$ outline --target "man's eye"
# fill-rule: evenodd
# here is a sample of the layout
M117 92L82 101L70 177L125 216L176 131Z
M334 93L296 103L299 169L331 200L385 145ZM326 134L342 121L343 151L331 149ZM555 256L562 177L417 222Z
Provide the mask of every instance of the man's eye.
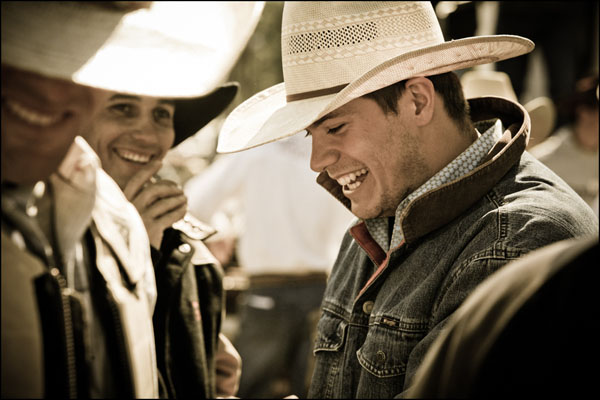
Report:
M120 115L125 115L127 116L132 114L134 110L134 109L130 104L122 103L117 103L119 104L114 104L109 107L110 112L116 113Z
M334 134L338 132L339 132L340 129L345 126L345 124L341 124L332 128L329 128L327 132L329 134Z
M167 109L161 108L156 108L153 113L155 120L160 123L167 124L171 124L172 118L173 120L173 115L171 111Z
M171 112L165 109L157 109L154 111L154 115L158 118L160 119L167 118L171 119Z

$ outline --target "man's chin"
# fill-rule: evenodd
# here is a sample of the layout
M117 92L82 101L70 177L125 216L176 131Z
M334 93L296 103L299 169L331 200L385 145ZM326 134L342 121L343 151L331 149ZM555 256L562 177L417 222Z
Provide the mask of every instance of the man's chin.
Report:
M361 208L361 205L354 202L352 202L351 205L351 212L357 217L361 219L371 219L379 217L381 213L376 211L377 210L372 210L368 209L363 206Z
M8 160L2 163L2 170L1 179L2 183L10 183L20 185L32 185L39 181L44 181L48 179L50 175L56 171L60 165L60 161L47 163L43 164L39 162L37 163L8 163Z

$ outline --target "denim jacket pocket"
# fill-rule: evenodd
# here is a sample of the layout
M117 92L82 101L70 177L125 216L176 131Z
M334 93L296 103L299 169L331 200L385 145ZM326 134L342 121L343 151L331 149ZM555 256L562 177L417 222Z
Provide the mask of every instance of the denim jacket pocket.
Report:
M343 347L347 327L348 323L341 318L325 310L317 325L317 336L315 342L314 353L322 351L337 351Z
M406 371L406 367L410 353L416 345L425 335L425 331L406 330L401 328L399 323L392 319L383 317L369 328L369 332L361 348L356 352L358 360L362 367L371 374L379 378L384 378L404 375Z

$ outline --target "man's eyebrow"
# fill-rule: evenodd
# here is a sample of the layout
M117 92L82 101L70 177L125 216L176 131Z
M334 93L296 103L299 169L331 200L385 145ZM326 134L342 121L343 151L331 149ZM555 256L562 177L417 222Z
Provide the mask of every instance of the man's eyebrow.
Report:
M322 117L316 121L307 128L315 129L316 128L324 122L329 119L331 119L339 116L340 114L339 110L335 110L331 112Z
M141 101L141 97L132 95L122 94L113 94L115 95L111 96L109 100L128 100Z
M171 99L160 99L159 102L159 104L165 104L170 105L174 107L175 107L175 101Z
M142 100L140 96L124 94L114 94L114 95L110 97L110 101L119 100L140 101ZM171 99L161 99L157 102L160 104L166 104L170 105L174 107L175 105L175 101Z

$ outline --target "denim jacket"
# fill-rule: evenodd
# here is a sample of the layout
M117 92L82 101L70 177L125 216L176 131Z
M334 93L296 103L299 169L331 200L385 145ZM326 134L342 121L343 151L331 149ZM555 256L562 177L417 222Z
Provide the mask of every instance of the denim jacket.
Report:
M598 222L593 212L566 183L525 151L530 122L527 112L518 104L499 98L470 99L471 115L478 128L489 126L491 119L500 119L507 128L501 138L493 145L486 158L471 172L414 199L405 207L400 222L405 239L386 253L371 236L364 221L360 221L346 233L328 283L322 304L322 313L318 324L314 350L316 361L308 398L389 398L403 395L430 345L443 328L449 317L476 286L492 273L510 261L538 248L563 239L598 232ZM348 207L350 202L343 197L340 186L323 172L317 181Z

